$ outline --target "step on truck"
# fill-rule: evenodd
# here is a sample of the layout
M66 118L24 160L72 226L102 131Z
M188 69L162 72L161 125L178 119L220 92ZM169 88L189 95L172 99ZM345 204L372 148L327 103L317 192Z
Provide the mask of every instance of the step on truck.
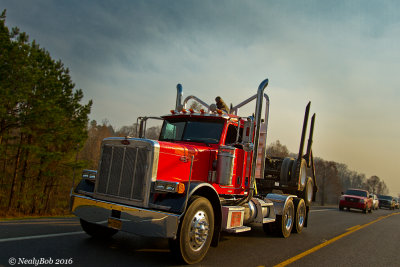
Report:
M307 224L311 201L315 201L317 189L312 150L312 144L315 114L311 118L308 143L304 153L304 147L310 108L310 102L306 107L298 157L272 157L266 155L267 130L269 110L269 97L264 91L268 84L267 78L259 86L257 93L235 106L231 106L229 113L218 109L215 104L208 104L192 94L183 100L182 86L178 83L175 108L167 115L159 117L138 117L138 138L128 137L112 137L104 139L101 145L101 154L97 170L83 170L81 182L71 191L71 211L80 218L81 226L86 233L96 238L108 238L120 231L143 236L168 238L171 251L182 261L188 264L200 262L205 256L210 246L218 246L221 231L235 234L248 231L257 224L263 227L264 231L287 238L292 233L300 233ZM163 126L158 140L146 139L146 124L149 119L163 119ZM239 116L239 109L255 100L255 113L249 116ZM197 111L186 107L189 100L196 101L205 108Z

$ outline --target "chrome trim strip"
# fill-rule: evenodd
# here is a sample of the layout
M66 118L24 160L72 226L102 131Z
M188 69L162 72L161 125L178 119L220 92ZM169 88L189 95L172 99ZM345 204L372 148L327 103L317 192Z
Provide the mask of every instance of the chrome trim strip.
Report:
M133 181L131 187L130 197L132 200L133 196L133 193L135 181L134 178L136 174L136 168L137 160L138 152L139 148L137 146L136 148L135 161L133 175L132 177Z
M125 160L126 151L126 147L124 147L122 160L122 164L120 173L120 177L118 186L118 190L117 194L120 195L120 188L121 186L123 173Z

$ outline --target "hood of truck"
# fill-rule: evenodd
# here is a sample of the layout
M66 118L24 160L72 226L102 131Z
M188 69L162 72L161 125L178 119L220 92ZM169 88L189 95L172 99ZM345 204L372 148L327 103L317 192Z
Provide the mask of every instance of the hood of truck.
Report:
M208 173L216 156L216 149L203 144L183 142L176 143L159 141L159 154L157 176L157 180L172 181L176 182L189 180L194 181L207 181Z

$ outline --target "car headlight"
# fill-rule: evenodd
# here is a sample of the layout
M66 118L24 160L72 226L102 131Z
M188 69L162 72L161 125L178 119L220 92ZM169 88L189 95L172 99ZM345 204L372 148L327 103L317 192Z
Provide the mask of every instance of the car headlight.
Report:
M97 172L98 171L92 170L83 170L82 173L82 178L89 181L94 182L96 178Z

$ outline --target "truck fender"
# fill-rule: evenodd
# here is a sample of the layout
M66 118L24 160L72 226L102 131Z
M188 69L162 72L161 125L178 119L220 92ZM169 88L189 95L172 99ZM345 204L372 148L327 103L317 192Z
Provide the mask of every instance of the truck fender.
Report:
M215 223L213 236L212 240L211 245L215 247L218 245L221 230L222 216L222 210L220 201L219 196L217 192L214 187L207 183L201 182L191 182L190 185L188 199L190 199L190 197L195 195L200 196L207 198L210 202L213 208L214 214L214 221ZM187 207L185 206L185 212Z
M282 215L284 208L288 200L292 198L297 197L296 195L288 195L269 193L271 194L267 194L267 195L265 198L273 202L274 210L276 215Z

